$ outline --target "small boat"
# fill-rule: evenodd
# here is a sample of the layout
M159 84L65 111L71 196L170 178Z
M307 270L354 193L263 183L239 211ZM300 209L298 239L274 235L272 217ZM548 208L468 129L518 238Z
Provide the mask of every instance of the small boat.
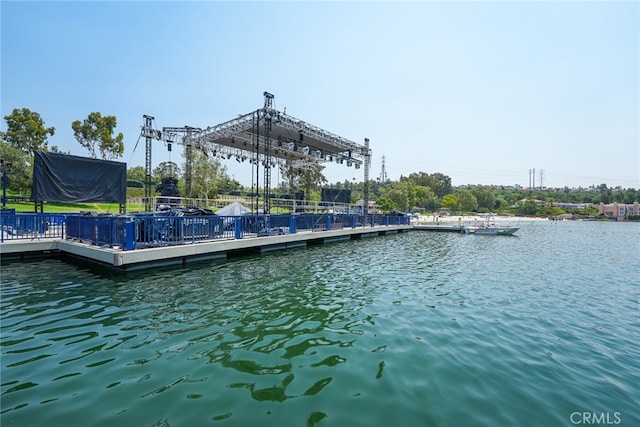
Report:
M487 215L483 215L484 219L482 222L471 224L465 224L461 226L461 231L466 234L495 235L513 235L520 228L516 227L502 226L496 225L493 221L493 217L492 213Z

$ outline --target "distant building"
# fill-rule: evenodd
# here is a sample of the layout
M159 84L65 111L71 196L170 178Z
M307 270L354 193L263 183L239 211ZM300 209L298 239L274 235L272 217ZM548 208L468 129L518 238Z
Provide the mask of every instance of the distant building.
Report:
M640 215L640 203L636 202L632 204L614 203L609 204L599 203L599 215L603 215L611 219L621 220L625 220L630 215Z
M554 202L552 206L567 210L583 210L592 205L593 204L587 203L574 203L558 202Z

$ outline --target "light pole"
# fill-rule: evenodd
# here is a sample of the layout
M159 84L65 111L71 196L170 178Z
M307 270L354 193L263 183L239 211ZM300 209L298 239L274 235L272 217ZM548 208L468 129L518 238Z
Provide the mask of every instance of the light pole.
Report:
M10 172L10 171L12 167L12 163L5 163L4 160L0 159L0 167L2 171L2 185L3 189L2 202L2 210L6 209L6 204L7 196L6 198L7 180L7 173Z

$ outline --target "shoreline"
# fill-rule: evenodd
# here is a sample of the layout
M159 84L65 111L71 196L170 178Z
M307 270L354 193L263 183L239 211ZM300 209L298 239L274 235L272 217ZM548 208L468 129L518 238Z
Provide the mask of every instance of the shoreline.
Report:
M450 225L459 223L480 222L484 221L484 218L478 215L461 215L440 216L428 215L430 216L420 215L415 222L417 224L431 225L440 224L446 224ZM551 221L547 218L537 217L525 217L499 216L497 215L492 217L492 222L526 222Z

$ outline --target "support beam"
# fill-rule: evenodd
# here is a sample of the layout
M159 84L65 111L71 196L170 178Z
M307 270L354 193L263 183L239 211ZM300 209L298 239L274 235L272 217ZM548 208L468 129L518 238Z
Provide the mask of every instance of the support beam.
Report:
M263 111L264 133L264 176L263 185L264 189L263 206L263 214L270 214L270 197L271 175L271 126L272 128L273 100L274 96L268 92L264 92L265 101Z
M369 138L365 138L364 170L364 186L363 209L363 215L368 215L369 195L369 173L371 157L371 151L369 148Z
M145 138L145 207L145 211L147 212L151 211L151 195L152 151L152 140L154 135L153 124L154 116L144 115L144 125L142 133Z

